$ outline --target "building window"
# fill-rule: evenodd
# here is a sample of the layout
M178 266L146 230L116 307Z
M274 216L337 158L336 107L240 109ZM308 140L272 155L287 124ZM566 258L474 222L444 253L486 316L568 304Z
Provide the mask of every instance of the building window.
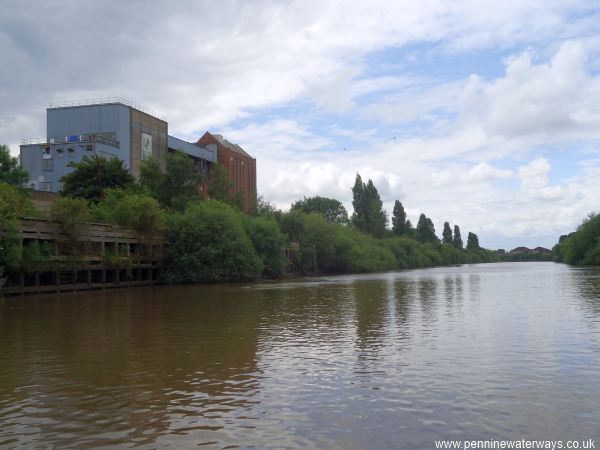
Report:
M49 158L47 159L43 159L42 162L42 170L47 171L52 171L53 169L53 158Z
M67 149L70 158L73 158L75 154L75 149L73 148L68 148L68 151Z
M64 156L64 150L61 148L57 148L56 151L58 157L61 158Z
M40 185L42 191L51 192L52 192L52 182L41 182Z

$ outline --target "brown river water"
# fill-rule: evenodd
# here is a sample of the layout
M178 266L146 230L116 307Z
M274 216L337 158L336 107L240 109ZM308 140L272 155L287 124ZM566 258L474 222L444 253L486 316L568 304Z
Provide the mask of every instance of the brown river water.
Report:
M553 263L503 263L361 275L338 276L234 285L161 286L0 300L0 448L338 448L343 449L434 448L437 439L600 439L600 268L581 269Z

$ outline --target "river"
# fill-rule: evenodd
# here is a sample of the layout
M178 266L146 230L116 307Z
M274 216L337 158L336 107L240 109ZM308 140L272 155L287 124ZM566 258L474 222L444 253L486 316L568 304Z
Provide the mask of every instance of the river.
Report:
M0 301L0 448L197 448L251 447L260 448L434 448L437 439L600 439L600 268L575 268L553 263L500 263L361 275L337 276L235 285L164 286L6 299Z

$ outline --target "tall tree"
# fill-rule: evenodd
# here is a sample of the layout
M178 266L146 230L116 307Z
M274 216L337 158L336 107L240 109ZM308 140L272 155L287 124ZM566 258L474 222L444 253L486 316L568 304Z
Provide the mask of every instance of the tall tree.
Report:
M165 175L163 179L162 193L165 206L178 210L183 210L191 202L199 199L199 185L202 181L202 173L194 167L193 160L187 155L181 151L177 151L166 158Z
M421 213L421 214L417 223L416 230L416 234L415 236L418 241L422 242L426 242L427 240L427 218L424 213Z
M353 202L354 212L352 216L352 223L360 230L376 237L382 237L385 231L387 223L387 216L385 212L382 208L382 202L377 191L371 179L365 185L358 173L352 190L353 194Z
M273 204L265 199L263 195L259 195L257 198L256 209L256 216L267 216L271 217L281 213L281 211Z
M370 178L365 189L365 196L367 200L367 218L368 232L372 235L379 238L383 237L387 224L387 217L386 212L382 209L383 204L377 190Z
M410 222L406 220L406 214L402 204L399 200L396 200L394 205L392 217L392 230L396 235L400 235L407 234L408 230L408 225L410 225Z
M165 206L163 202L163 192L164 174L161 169L158 160L152 157L142 161L140 168L140 184L145 187L150 195L161 203L161 205Z
M428 218L422 213L419 218L416 230L416 239L421 242L433 242L438 240L438 239L435 233L435 228L432 221Z
M431 219L427 217L427 225L429 240L430 242L439 241L436 234L434 225Z
M460 229L458 225L454 225L454 236L452 242L453 246L458 249L462 249L463 247L463 241L462 241Z
M231 204L233 201L233 197L231 192L233 184L225 167L221 163L216 163L212 168L209 184L208 193L210 198L216 200Z
M366 231L366 215L365 196L364 189L365 191L365 186L359 173L357 172L354 185L352 188L353 199L352 204L353 207L352 222L358 229L362 231Z
M28 174L19 164L18 158L11 156L9 148L4 145L0 145L0 182L4 182L14 186L22 187L27 182L29 177Z
M468 250L480 248L478 239L477 235L469 231L468 235L467 244L467 248Z
M452 231L448 222L446 222L445 221L442 235L443 237L442 241L446 244L452 244L453 240L453 238Z
M330 223L346 224L348 221L348 215L346 210L342 203L335 199L317 196L313 197L305 198L294 203L291 208L293 210L300 210L306 213L316 213L321 215Z
M74 168L72 172L62 177L63 187L62 194L69 197L80 198L95 203L99 201L103 198L105 190L109 188L121 188L126 189L135 186L135 179L130 173L122 160L113 157L109 159L99 155L89 156L85 155L80 162L71 162L68 166Z

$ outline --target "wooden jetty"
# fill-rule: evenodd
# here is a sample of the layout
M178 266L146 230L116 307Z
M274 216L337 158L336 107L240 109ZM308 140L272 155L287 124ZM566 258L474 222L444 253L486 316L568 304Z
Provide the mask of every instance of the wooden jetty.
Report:
M43 263L34 269L26 268L10 271L0 292L3 295L18 295L138 286L158 283L158 276L161 265L163 242L159 240L142 239L134 229L99 223L83 223L73 252L73 245L64 245L67 239L60 223L51 220L32 218L21 218L16 231L12 235L19 239L22 250L35 245L51 250ZM5 237L9 232L0 230Z

